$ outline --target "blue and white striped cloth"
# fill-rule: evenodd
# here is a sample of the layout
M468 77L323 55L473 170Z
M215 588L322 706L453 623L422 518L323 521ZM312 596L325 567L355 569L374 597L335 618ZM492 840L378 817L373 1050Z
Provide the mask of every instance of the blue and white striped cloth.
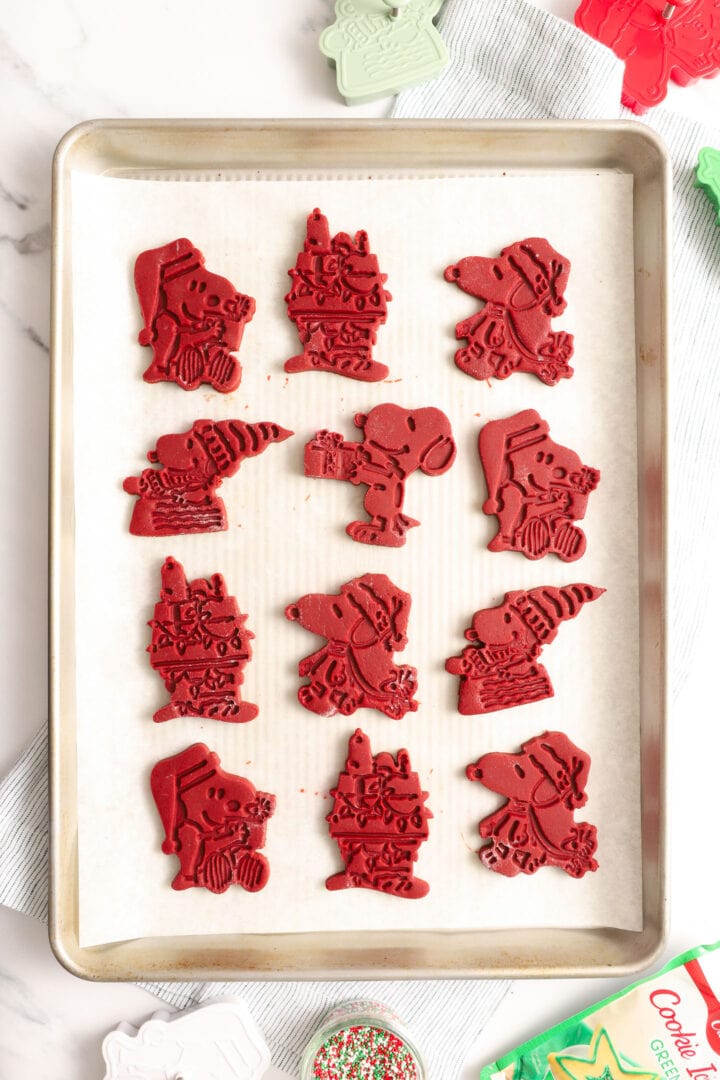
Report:
M619 106L623 67L613 54L569 24L521 0L448 0L439 25L452 59L438 80L399 95L393 115L397 117L520 118L615 118L629 115ZM720 235L710 203L694 186L694 167L702 145L720 146L720 134L659 109L644 120L663 137L674 163L674 360L671 379L673 445L682 449L682 461L703 467L684 468L671 488L675 521L694 523L693 530L678 530L676 541L700 582L710 576L711 545L700 541L702 535L719 535L720 499L706 495L720 491L720 363ZM506 992L508 983L463 981L383 983L147 984L146 988L178 1008L222 992L243 995L270 1042L275 1066L296 1072L299 1053L326 1008L348 996L381 996L421 1036L432 1080L456 1080L469 1048ZM47 917L47 747L43 729L0 785L0 902L41 919ZM674 629L673 690L677 694L686 678L709 591L700 588L673 597L671 616Z

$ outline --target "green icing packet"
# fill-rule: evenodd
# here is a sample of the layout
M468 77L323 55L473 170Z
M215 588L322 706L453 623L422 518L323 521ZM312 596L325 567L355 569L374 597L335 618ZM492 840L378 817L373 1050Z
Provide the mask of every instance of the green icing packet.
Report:
M682 953L658 972L636 982L530 1040L481 1071L480 1080L720 1080L720 941Z

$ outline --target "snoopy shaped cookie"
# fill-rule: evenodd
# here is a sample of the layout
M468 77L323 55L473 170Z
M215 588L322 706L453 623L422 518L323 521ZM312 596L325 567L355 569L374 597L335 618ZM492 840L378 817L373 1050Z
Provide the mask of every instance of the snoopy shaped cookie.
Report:
M458 708L462 715L482 714L534 702L553 696L554 692L547 670L538 660L543 648L554 640L562 622L576 618L585 605L599 598L606 590L583 583L573 583L560 588L549 586L523 591L508 592L500 605L475 612L471 627L465 631L465 638L470 644L464 648L461 655L449 658L445 665L447 671L460 677Z
M551 320L562 314L566 306L565 292L570 272L570 262L544 238L528 238L505 247L498 258L471 256L445 268L445 279L486 304L481 311L457 324L456 337L469 343L455 353L455 362L459 369L476 379L486 380L492 377L502 380L517 372L531 373L550 386L574 373L568 362L573 354L573 338L571 334L551 331Z
M521 754L489 753L467 767L466 776L508 799L501 808L481 821L479 827L481 837L490 842L479 850L479 857L487 868L509 877L533 873L545 866L559 867L572 877L579 878L599 867L594 855L597 848L597 829L586 822L575 823L574 812L588 801L585 789L590 767L590 757L561 732L547 732L523 743Z
M123 490L137 497L130 523L130 533L143 536L165 536L178 534L223 531L228 527L224 502L215 492L224 479L234 475L245 459L258 456L271 444L284 441L294 433L273 422L247 423L241 420L213 421L205 419L195 421L190 430L161 436L157 441L156 447L146 455L152 466L143 470L140 476L128 476L123 483Z
M517 551L533 561L551 553L566 562L575 561L583 555L586 547L586 534L574 523L584 518L590 493L598 486L600 471L583 464L577 452L553 442L548 423L532 408L508 418L489 422L480 431L478 446L489 495L483 506L484 513L498 517L498 531L487 546L492 552Z
M298 664L298 674L309 681L298 689L298 699L305 708L321 716L350 715L360 708L374 708L394 719L400 719L409 711L417 711L418 704L414 697L417 687L417 672L415 668L394 664L393 652L405 649L411 598L383 574L367 574L343 584L338 594L308 594L288 606L285 612L287 618L298 623L310 632L326 638L326 644Z
M245 326L253 318L256 300L237 291L229 280L206 269L203 254L185 237L160 247L142 252L136 259L134 275L135 285L145 324L139 335L140 345L152 347L153 358L143 377L148 382L172 381L188 392L206 382L219 392L228 393L238 388L243 370L234 353L239 350Z
M406 479L418 469L429 476L441 476L455 461L456 449L448 419L440 410L432 407L410 410L391 404L375 406L368 414L356 414L355 425L363 431L362 441L345 441L341 434L322 430L305 447L305 476L336 479L367 486L364 503L370 521L353 521L346 528L347 534L360 543L398 548L405 543L407 531L420 523L403 512Z

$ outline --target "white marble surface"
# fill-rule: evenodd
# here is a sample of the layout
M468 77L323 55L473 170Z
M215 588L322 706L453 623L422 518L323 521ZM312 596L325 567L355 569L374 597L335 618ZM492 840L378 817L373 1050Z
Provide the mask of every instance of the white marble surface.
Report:
M390 103L378 102L349 111L336 97L333 74L316 52L316 36L331 17L331 0L277 0L271 5L218 1L210 7L185 0L129 0L117 7L81 0L29 0L17 5L0 4L0 135L0 323L3 380L0 398L0 447L6 466L0 475L0 505L4 508L0 547L5 616L0 627L0 653L4 658L3 708L0 714L0 774L6 769L46 717L46 530L50 227L50 158L58 139L73 124L89 117L192 116L383 116ZM155 998L132 986L85 984L60 969L50 951L43 925L0 908L0 1080L39 1080L46 1077L97 1080L101 1075L100 1039L120 1018L139 1022L157 1006ZM715 705L715 613L720 605L720 578L696 579L694 568L677 562L673 588L703 593L697 624L689 628L698 646L682 670L673 667L673 726L671 768L673 920L668 954L720 935L717 915L714 823L720 742ZM474 1047L461 1080L477 1077L479 1066L549 1023L613 990L613 980L518 983ZM671 89L669 104L679 111L717 123L720 112L720 83L704 83L686 90ZM705 462L685 460L682 443L674 446L676 476L695 475ZM567 18L572 15L574 0L543 0L543 6ZM715 536L709 534L699 564L711 565ZM675 522L676 530L692 529L692 521ZM701 453L711 453L711 431Z

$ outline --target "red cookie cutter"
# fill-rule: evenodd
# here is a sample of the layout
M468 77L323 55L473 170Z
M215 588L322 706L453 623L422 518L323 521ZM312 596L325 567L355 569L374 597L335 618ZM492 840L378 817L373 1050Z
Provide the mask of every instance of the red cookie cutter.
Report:
M468 779L479 781L508 800L500 809L480 822L479 831L482 838L491 841L477 852L485 867L509 877L534 873L543 866L559 867L574 878L581 878L586 872L597 870L598 864L593 856L597 848L597 831L595 826L574 820L574 811L587 803L586 788L591 759L561 732L548 732L523 743L521 754L488 753L466 769Z
M503 420L491 421L484 426L479 437L479 452L487 483L488 496L482 511L498 518L498 532L488 545L490 551L519 551L530 559L539 559L550 552L566 562L575 561L583 555L586 547L586 534L572 523L585 517L589 494L598 486L600 471L584 465L574 451L553 442L549 436L549 425L535 410L529 409Z
M720 70L720 0L603 0L583 0L574 15L577 26L609 48L626 64L621 98L622 103L639 115L666 98L669 79L683 87L702 78L714 77Z
M568 362L573 354L573 338L571 334L551 331L551 320L562 314L566 306L565 293L570 271L570 261L556 251L544 238L529 238L511 245L502 250L499 258L467 257L446 268L444 276L464 291L486 302L481 311L456 325L456 338L468 340L468 345L455 353L455 363L461 370L477 379L505 379L516 371L532 373L548 385L554 385L562 378L568 378L574 373Z
M383 287L388 275L380 273L376 256L370 252L367 232L358 231L353 240L348 233L339 233L331 239L327 218L316 208L307 218L307 237L294 269L288 271L294 283L286 297L289 318L296 324L303 352L284 363L287 373L306 371L326 371L363 381L380 381L388 375L388 367L372 359L372 348L376 342L378 329L387 319L387 302L393 298Z
M240 348L245 324L251 320L255 311L255 299L236 291L230 280L206 270L204 256L189 240L183 238L140 254L135 263L135 285L145 324L138 338L141 345L152 346L153 359L143 376L146 382L172 381L185 390L194 390L202 383L208 383L221 392L227 393L236 390L241 381L242 369L236 357L230 355Z
M235 883L251 893L267 885L270 871L267 859L258 851L266 842L266 822L275 812L276 796L257 790L249 780L226 772L221 768L218 756L200 742L177 754L157 763L151 773L151 789L165 832L162 850L165 854L177 854L181 867L172 884L174 890L203 887L214 893L222 893Z
M250 641L256 636L245 627L247 616L240 613L235 597L228 596L223 576L215 573L211 578L188 581L181 564L173 558L167 558L161 570L161 600L155 605L154 616L150 623L152 638L149 648L151 666L161 675L172 700L153 715L156 723L184 716L208 718L235 723L252 721L258 714L258 706L241 700L244 667L252 656Z
M425 805L429 793L422 790L418 774L412 771L408 751L404 749L398 751L396 760L390 753L382 752L373 757L369 737L358 728L349 740L346 770L339 775L337 787L329 792L335 801L327 819L331 837L337 841L346 869L327 878L326 887L332 891L353 887L371 889L407 898L419 898L428 894L429 884L413 876L413 864L417 861L420 845L429 837L428 821L433 815Z
M286 617L301 624L304 628L327 639L327 644L300 662L298 668L300 677L308 677L310 681L299 688L298 699L304 707L322 716L350 715L360 708L374 708L397 720L418 708L418 703L413 698L417 688L417 673L414 667L393 665L393 652L403 650L407 642L406 633L412 597L396 587L384 574L368 574L344 584L338 594L308 594L286 608Z
M151 463L161 467L144 469L141 475L126 478L122 486L127 493L138 496L131 519L130 532L135 535L162 536L190 533L222 531L227 529L227 520L223 501L215 493L222 481L237 472L243 460L259 455L273 442L282 442L294 433L272 422L246 423L239 420L219 421L197 420L189 431L162 436L158 440L155 449L146 455Z
M346 526L346 532L357 542L398 548L404 544L407 530L420 523L403 512L406 479L419 467L426 475L437 476L447 471L455 460L456 449L448 419L440 410L433 408L407 410L392 404L375 406L369 413L355 415L355 425L363 431L363 441L347 442L341 434L321 429L305 448L305 476L329 478L367 485L364 504L371 521L355 521Z
M472 715L496 711L541 700L554 694L548 673L537 660L543 647L554 640L562 622L576 617L585 604L596 599L604 593L604 589L578 583L559 588L549 587L506 593L503 604L493 608L482 609L474 614L471 628L465 631L465 637L471 644L463 649L461 656L448 658L445 665L447 672L460 676L459 700L458 709L462 715Z

